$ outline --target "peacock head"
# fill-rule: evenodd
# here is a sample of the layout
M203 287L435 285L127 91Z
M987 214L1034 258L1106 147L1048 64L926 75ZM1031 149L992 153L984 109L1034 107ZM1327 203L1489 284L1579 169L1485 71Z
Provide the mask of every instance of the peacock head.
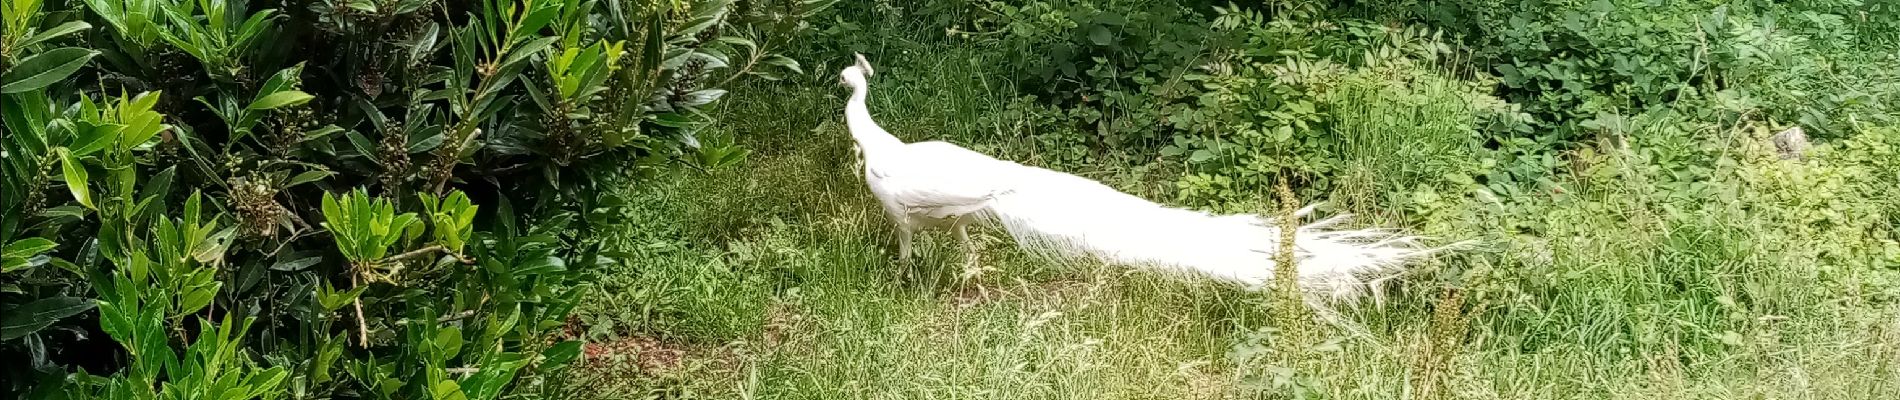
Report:
M840 75L840 84L853 87L867 87L867 77L873 75L874 72L871 66L862 54L854 53L855 61L855 65L844 68Z

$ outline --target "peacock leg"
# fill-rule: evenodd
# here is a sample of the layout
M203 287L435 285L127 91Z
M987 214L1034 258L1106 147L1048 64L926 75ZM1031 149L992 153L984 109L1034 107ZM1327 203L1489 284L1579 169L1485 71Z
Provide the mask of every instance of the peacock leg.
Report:
M898 255L897 275L896 277L898 281L908 281L914 268L911 258L913 233L911 227L907 224L900 223L897 227Z
M980 255L976 244L969 236L967 230L969 219L961 219L955 223L954 229L964 251L964 261L963 270L960 276L962 283L969 283L972 279L980 277L985 270L980 264ZM975 284L979 301L988 301L987 289L982 284Z
M897 238L899 250L898 260L903 261L909 261L912 254L912 247L913 233L910 227L907 225L900 224L897 229Z
M972 266L976 263L978 256L974 243L970 238L967 232L967 228L968 224L960 221L955 226L955 231L957 236L964 251L966 269Z

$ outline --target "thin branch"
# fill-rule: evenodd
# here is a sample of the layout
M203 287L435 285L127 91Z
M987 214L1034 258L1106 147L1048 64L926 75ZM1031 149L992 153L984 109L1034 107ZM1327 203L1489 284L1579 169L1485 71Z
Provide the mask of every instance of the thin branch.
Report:
M440 251L445 253L448 249L439 245L434 245L389 257L384 260L387 262L399 262L414 258L425 256L431 253Z
M443 323L465 319L469 318L475 315L475 310L468 310L455 314L442 316L435 321L438 323Z
M475 310L468 310L457 313L438 317L433 321L437 324L441 324L465 319L475 316ZM397 323L406 325L418 323L418 321L407 319L403 319Z
M268 258L274 258L292 243L299 239L315 235L319 232L312 229L305 223L304 229L292 232L290 237L282 242L274 249L265 255ZM301 219L297 219L298 223L302 223Z
M726 84L750 72L763 57L765 53L761 50L754 53L742 67L733 74L717 83L712 87L725 87Z
M362 302L361 297L359 294L353 301L355 310L358 333L358 340L359 348L367 349L368 344L367 325ZM358 279L353 273L351 281L353 289L359 285Z
M754 67L761 61L768 56L771 42L767 37L762 35L754 45L746 63L734 73L711 87L724 87L729 83L751 72Z

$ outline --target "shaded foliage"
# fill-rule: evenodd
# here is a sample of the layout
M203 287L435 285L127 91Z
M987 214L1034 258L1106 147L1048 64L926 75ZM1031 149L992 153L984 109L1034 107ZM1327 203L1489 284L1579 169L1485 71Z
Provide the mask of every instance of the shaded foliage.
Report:
M150 398L186 395L222 398L498 398L554 393L565 366L580 355L580 343L558 335L583 288L576 270L616 262L589 233L626 223L612 217L620 202L608 189L678 162L732 163L745 151L729 143L702 143L695 135L711 119L697 109L721 100L724 85L743 79L777 79L803 70L779 51L827 1L746 1L494 0L467 2L424 0L29 0L7 2L0 54L5 179L0 304L5 316L0 352L23 367L6 369L1 393L36 398Z

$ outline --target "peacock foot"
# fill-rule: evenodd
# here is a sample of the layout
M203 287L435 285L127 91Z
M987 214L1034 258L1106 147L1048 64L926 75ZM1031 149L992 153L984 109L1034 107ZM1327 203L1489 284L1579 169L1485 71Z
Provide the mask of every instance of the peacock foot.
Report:
M895 267L896 278L901 282L907 282L913 280L915 273L915 262L909 258L895 258L892 265Z

